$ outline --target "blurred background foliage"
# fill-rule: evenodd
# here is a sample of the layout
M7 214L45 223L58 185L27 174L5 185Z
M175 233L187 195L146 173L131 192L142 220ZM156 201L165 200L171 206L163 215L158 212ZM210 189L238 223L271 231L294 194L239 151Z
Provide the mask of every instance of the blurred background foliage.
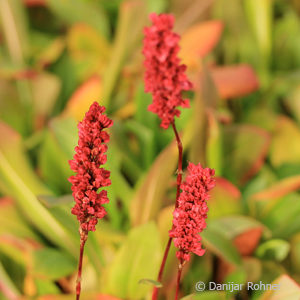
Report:
M180 56L188 68L188 75L195 85L190 95L192 108L184 110L181 118L176 120L183 139L185 164L190 161L215 168L217 175L217 185L209 202L208 228L203 233L203 242L207 251L203 257L194 256L184 270L181 292L185 299L257 299L298 300L300 296L300 197L298 192L300 185L300 1L261 0L198 0L0 0L1 29L0 37L0 299L73 300L79 246L78 223L70 211L73 201L67 179L71 174L68 164L77 142L77 124L94 100L104 105L115 123L112 129L107 168L111 171L112 185L108 189L110 199L107 218L99 223L97 231L90 234L86 249L83 274L83 299L113 300L122 299L149 299L152 287L147 279L156 278L171 221L175 195L177 150L171 130L161 130L156 116L146 110L152 97L144 93L143 81L142 30L147 25L149 12L172 12L176 17L176 31L182 35ZM196 294L194 286L199 280L205 281L244 283L248 281L280 284L280 291L205 292ZM161 299L173 299L177 264L172 245L161 291Z

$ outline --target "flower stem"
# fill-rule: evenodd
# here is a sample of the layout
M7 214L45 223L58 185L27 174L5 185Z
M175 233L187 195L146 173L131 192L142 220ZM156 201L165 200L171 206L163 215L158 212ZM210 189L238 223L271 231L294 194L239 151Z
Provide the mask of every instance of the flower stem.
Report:
M175 296L175 300L178 300L179 289L181 276L182 270L182 263L180 263L178 267L177 279L176 292Z
M80 226L79 233L80 231L80 253L79 257L78 270L76 284L76 300L78 300L80 299L81 287L81 281L82 267L83 255L85 243L87 239L88 235L88 232L82 230Z
M175 122L172 122L172 126L176 139L178 150L178 159L177 178L177 184L176 201L175 206L177 209L178 205L178 200L180 193L180 187L182 179L182 168L183 152L183 148L181 140L176 128Z
M180 187L182 179L182 168L183 152L183 148L182 143L176 127L174 120L171 124L174 132L177 144L178 150L178 158L177 179L177 188L176 197L175 208L179 207L178 206L178 200L180 193ZM172 238L170 237L166 246L162 262L160 268L157 280L159 282L161 282L164 269L172 241ZM152 300L157 300L158 294L158 288L154 286L152 296Z

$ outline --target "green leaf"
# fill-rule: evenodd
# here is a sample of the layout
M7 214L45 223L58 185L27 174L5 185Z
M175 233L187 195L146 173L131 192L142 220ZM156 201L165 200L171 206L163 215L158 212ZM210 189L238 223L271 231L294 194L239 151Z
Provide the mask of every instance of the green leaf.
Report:
M215 174L220 177L222 170L222 146L223 142L222 141L222 137L220 133L220 128L218 122L216 118L210 110L207 116L208 125L208 136L207 138L206 149L207 165L211 168L215 169Z
M290 250L290 246L289 243L283 240L277 239L274 239L267 241L262 244L257 248L256 253L257 256L262 259L266 259L279 261L283 261L287 256Z
M161 206L166 192L168 187L168 182L172 174L174 173L176 164L178 157L177 148L175 143L171 143L168 147L164 149L156 159L152 165L146 176L139 182L134 196L131 202L130 209L130 213L131 221L133 225L137 225L145 223L155 217L159 210Z
M211 192L211 197L208 202L209 211L208 216L209 220L215 219L221 216L239 214L242 212L241 199L241 194L238 188L224 178L218 177L216 179L216 184L215 188Z
M246 0L244 3L247 16L253 32L255 36L260 53L260 58L259 62L260 62L262 68L268 68L271 61L272 41L272 20L273 2L268 0Z
M160 282L150 279L143 279L139 280L140 285L141 284L145 284L157 287L159 288L163 286Z
M101 34L107 38L109 35L109 26L107 18L105 14L102 10L100 6L95 3L79 0L66 0L62 1L52 0L47 1L47 5L54 13L56 15L67 23L72 24L76 23L81 22L88 24L93 27Z
M0 14L2 22L1 23L3 29L3 33L6 39L8 50L11 58L14 63L18 63L23 64L26 57L27 57L29 50L29 45L27 28L28 26L25 13L25 9L19 0L4 0L0 2Z
M56 137L52 131L48 130L44 136L44 140L40 148L38 159L42 177L48 184L52 189L58 193L66 193L70 192L71 185L68 181L68 179L73 173L70 168L68 162L72 157L68 157L58 143ZM61 176L57 176L58 173Z
M258 172L263 164L265 158L269 147L270 138L267 132L257 127L248 125L234 125L224 128L224 135L223 139L224 143L224 151L223 155L227 158L224 162L223 167L223 175L235 184L244 184L250 178Z
M32 271L34 276L41 279L52 280L56 280L69 275L76 270L77 262L73 258L58 250L51 248L44 248L39 250L34 251L33 256L33 269Z
M47 195L51 194L38 179L32 170L25 155L21 142L20 136L9 127L3 123L0 123L0 130L2 138L0 145L0 186L2 192L14 197L16 200L18 206L22 211L28 220L51 241L60 247L75 255L76 251L74 241L70 238L69 234L63 226L41 205L36 196L38 194L43 194Z
M149 168L154 159L155 154L154 153L155 147L154 136L153 131L139 123L133 120L128 120L125 124L126 128L136 135L138 139L139 143L139 147L142 158L143 165L145 169Z
M156 278L158 269L161 259L161 248L158 231L154 223L148 223L133 229L129 232L128 237L118 251L115 257L108 267L107 274L107 282L105 285L108 293L122 298L139 299L144 297L151 290L151 286L139 284L139 280L146 278Z
M15 286L13 282L7 274L4 268L3 267L1 261L0 263L0 276L1 288L1 292L9 299L18 299L20 294L18 290ZM11 298L8 298L9 297Z
M55 136L59 145L64 151L69 159L73 158L74 153L74 149L77 144L78 138L78 134L77 125L73 118L58 118L57 119L53 119L51 123L50 124L50 128Z
M52 111L57 99L60 92L61 84L60 79L56 76L50 73L42 72L37 75L31 82L32 94L33 98L34 112L37 118L36 123L37 121L37 126L41 127L44 122L46 117L50 115Z
M33 231L26 221L17 209L13 200L9 198L0 198L0 234L8 234L12 235L16 237L24 238L28 238L32 239L36 241L40 241L40 237L35 233Z
M209 221L209 228L223 233L225 235L231 240L243 233L255 228L263 228L264 230L265 236L270 237L271 235L271 231L263 224L257 220L253 218L247 216L239 215L231 215L233 216L229 216L223 217Z
M108 107L111 99L112 93L116 83L122 66L128 54L129 54L133 47L141 36L143 25L144 27L146 19L146 15L145 3L142 1L131 0L127 0L122 2L119 8L119 16L116 31L115 37L111 53L111 58L107 66L104 79L103 86L103 104Z
M298 150L300 138L300 131L298 126L290 119L284 116L280 116L277 120L273 135L272 142L270 150L270 160L273 166L277 168L284 164L295 164L300 165L300 154ZM287 148L290 151L286 151Z
M47 280L39 279L35 279L34 281L36 288L38 296L39 295L57 294L60 294L61 291L55 282Z
M222 233L210 228L209 225L208 226L201 234L205 247L211 251L218 256L222 257L224 259L228 262L236 266L240 266L241 264L241 258L239 254L234 246L224 233Z
M235 270L225 277L227 278L224 279L224 283L230 284L234 283L234 285L237 284L240 286L245 283L247 279L247 275L245 270L242 268L237 268L239 269ZM234 295L238 293L240 291L238 290L229 291L231 290L227 291L226 290L227 295Z
M81 79L85 79L90 76L96 73L99 73L99 70L104 70L107 63L110 57L110 46L107 41L103 36L99 35L97 31L85 23L79 23L73 25L70 29L67 36L67 43L71 58Z
M263 223L267 225L272 231L274 237L287 238L296 233L300 231L300 222L297 216L299 215L300 211L299 195L295 193L292 193L278 200L273 201L273 203L269 203L266 208L267 212L264 214L262 219Z

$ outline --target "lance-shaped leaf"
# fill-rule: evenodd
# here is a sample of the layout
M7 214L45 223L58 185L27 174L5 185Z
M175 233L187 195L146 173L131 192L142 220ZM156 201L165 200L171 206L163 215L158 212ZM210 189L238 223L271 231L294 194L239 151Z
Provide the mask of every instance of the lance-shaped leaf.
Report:
M0 130L2 138L0 144L0 187L3 193L13 196L16 200L17 204L23 212L26 217L34 224L36 228L40 231L51 241L57 245L76 255L75 244L68 234L64 227L43 207L36 197L37 194L52 194L38 179L32 170L25 155L20 136L5 124L0 122Z
M142 299L151 290L151 286L140 284L139 281L144 278L156 278L157 273L161 257L161 248L158 230L154 224L155 223L149 223L133 229L129 233L128 237L118 251L115 257L108 267L105 287L108 293L122 298L137 299Z

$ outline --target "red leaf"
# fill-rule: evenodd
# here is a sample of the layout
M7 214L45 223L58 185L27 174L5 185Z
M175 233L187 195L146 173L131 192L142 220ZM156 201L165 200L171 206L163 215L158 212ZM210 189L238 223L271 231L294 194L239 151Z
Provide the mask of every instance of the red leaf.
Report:
M23 0L24 4L29 7L36 6L45 6L46 4L46 0Z
M261 237L263 231L262 227L257 227L259 228L254 228L247 231L239 235L234 239L234 243L238 250L240 254L246 256L250 256L255 250L258 244Z
M242 65L231 66L221 67L215 67L211 69L211 75L219 93L219 95L222 99L231 98L235 98L244 96L255 91L259 88L259 84L258 79L251 66L244 64Z

